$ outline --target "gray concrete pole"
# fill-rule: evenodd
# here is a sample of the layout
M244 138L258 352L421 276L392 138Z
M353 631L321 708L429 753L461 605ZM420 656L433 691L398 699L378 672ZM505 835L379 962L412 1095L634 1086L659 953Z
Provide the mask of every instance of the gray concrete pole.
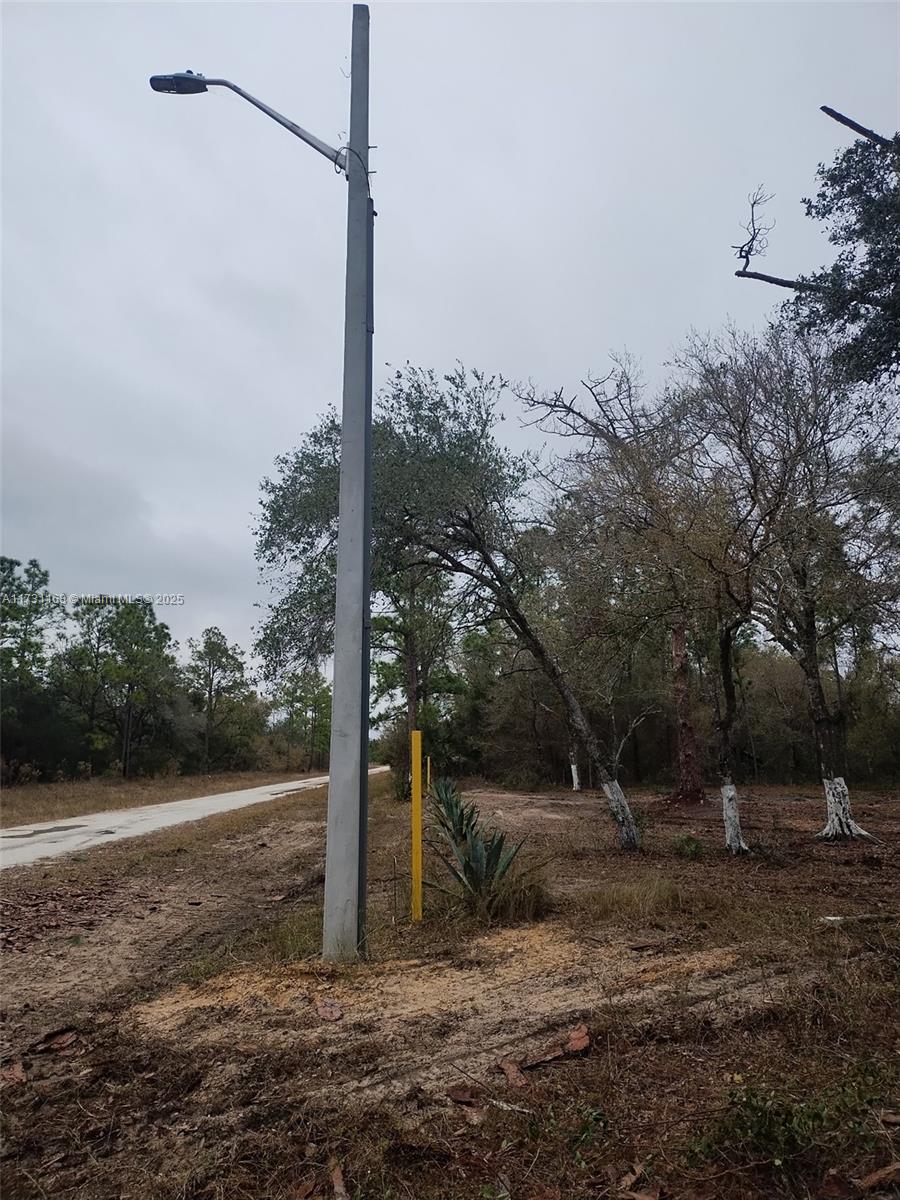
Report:
M372 209L368 186L369 11L367 5L353 5L350 132L347 156L348 208L344 364L333 695L326 844L326 867L322 957L333 962L351 961L365 950L366 834L368 790L371 454L372 332Z

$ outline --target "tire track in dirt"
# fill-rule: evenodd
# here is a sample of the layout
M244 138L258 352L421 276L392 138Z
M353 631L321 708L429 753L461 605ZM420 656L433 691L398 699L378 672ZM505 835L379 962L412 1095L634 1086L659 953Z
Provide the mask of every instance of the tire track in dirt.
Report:
M442 1104L446 1086L473 1077L488 1084L500 1082L496 1061L507 1056L526 1057L540 1049L548 1034L585 1019L596 1022L612 1011L638 1014L650 1007L669 1018L680 1013L715 1023L773 1003L788 984L779 967L747 967L734 947L663 953L650 960L638 958L619 937L601 949L581 943L556 921L537 926L496 931L476 940L469 961L387 961L339 971L303 964L275 971L241 970L194 988L181 986L121 1014L123 1026L209 1055L236 1044L256 1052L287 1050L303 1059L306 1099L328 1106L410 1101L414 1110L437 1097ZM322 999L340 1016L336 1021L321 1019ZM796 984L797 964L791 964L790 981Z
M190 866L178 864L189 856L176 854L159 865L159 875L117 879L106 874L96 881L71 884L57 874L45 888L21 889L5 899L6 945L19 946L4 953L3 975L6 1003L2 1016L2 1049L24 1044L54 1024L83 1022L97 1008L118 1009L138 995L184 973L185 965L260 924L262 912L273 913L273 897L295 882L301 867L321 855L324 826L321 820L281 821L222 841L227 853L193 858Z

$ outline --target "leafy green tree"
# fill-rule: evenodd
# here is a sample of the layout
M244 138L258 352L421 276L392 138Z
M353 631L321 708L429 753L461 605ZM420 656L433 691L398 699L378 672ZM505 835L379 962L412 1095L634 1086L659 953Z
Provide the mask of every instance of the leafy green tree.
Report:
M48 592L49 573L33 558L23 567L21 561L4 556L0 559L0 677L5 695L4 706L11 701L9 689L17 691L40 685L45 677L51 635L58 626L64 609Z
M401 794L408 790L408 733L420 723L423 710L449 678L447 659L461 630L472 620L468 588L454 586L445 572L420 561L418 551L398 525L409 497L410 480L404 473L407 461L397 457L397 445L385 416L378 411L373 422L373 468L372 645L376 703L384 700L382 719L389 722L397 715L391 698L401 695L407 736L399 741L401 756L395 763ZM332 650L339 482L340 422L332 410L304 437L296 450L276 460L277 476L263 481L260 517L257 526L257 555L263 574L277 595L264 621L257 645L268 677L273 680L295 671L315 671Z
M240 727L241 707L248 699L250 688L247 678L243 651L237 644L229 645L225 636L218 627L209 627L203 631L200 639L189 639L188 646L191 656L184 673L190 695L203 719L203 747L202 770L208 774L211 762L227 753L229 733Z
M4 556L0 561L0 698L2 704L4 781L11 782L28 777L53 775L67 764L73 765L80 760L80 734L77 727L60 708L48 685L48 664L65 615L64 608L48 591L49 573L33 558L26 563Z
M330 743L331 687L323 675L317 670L308 669L289 673L277 685L273 694L273 730L285 740L285 771L292 771L293 752L298 748L302 756L302 769L308 771L327 763Z
M84 601L76 603L72 613L74 629L53 664L54 686L84 721L86 740L96 755L115 748L123 777L132 777L145 756L149 761L152 751L165 750L169 725L169 706L178 681L173 643L167 626L157 620L151 603L140 600L121 603L98 604Z
M605 794L624 849L636 849L640 838L630 808L557 649L542 628L541 586L547 583L545 518L529 491L530 462L501 448L494 436L503 381L461 368L439 380L432 372L410 367L395 376L382 400L382 413L390 428L393 458L408 484L405 505L393 515L394 537L415 548L421 561L467 584L484 620L504 624L523 653L530 655L562 702L573 733L587 754L596 780Z
M751 210L746 240L735 249L744 266L735 274L792 290L797 294L789 307L801 330L829 335L839 347L839 356L850 380L871 383L883 377L896 378L900 369L900 133L887 138L824 106L822 111L862 136L838 154L832 164L818 166L818 194L803 201L807 216L825 225L829 240L839 250L833 265L790 280L749 270L752 258L765 252L772 225L765 225L760 210L769 199L759 188L750 199Z

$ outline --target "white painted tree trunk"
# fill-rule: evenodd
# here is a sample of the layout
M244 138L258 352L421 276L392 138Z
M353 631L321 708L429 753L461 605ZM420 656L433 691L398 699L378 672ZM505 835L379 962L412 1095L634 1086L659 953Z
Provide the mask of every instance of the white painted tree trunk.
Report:
M578 766L577 762L573 759L570 764L572 779L572 790L576 792L581 791L581 785Z
M617 780L612 779L602 783L602 789L607 799L609 807L618 827L623 848L628 849L638 849L640 841L637 826L623 791Z
M749 848L743 839L742 835L736 789L732 782L726 782L721 788L723 818L725 830L725 841L726 849L735 855L749 852Z
M823 784L826 798L827 816L826 827L816 836L822 840L831 841L848 840L858 838L875 839L855 822L852 817L848 788L843 777L823 778Z

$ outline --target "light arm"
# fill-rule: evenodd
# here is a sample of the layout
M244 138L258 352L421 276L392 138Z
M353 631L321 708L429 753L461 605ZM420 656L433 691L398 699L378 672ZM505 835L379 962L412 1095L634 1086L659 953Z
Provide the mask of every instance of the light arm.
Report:
M224 79L203 79L207 87L221 86L233 91L332 162L336 166L346 172L346 151L335 149L247 92L236 84Z
M230 81L223 79L209 79L190 70L169 75L152 75L149 81L152 89L157 92L182 95L203 93L213 86L220 86L233 91L325 157L346 174L348 163L347 151L335 149Z

